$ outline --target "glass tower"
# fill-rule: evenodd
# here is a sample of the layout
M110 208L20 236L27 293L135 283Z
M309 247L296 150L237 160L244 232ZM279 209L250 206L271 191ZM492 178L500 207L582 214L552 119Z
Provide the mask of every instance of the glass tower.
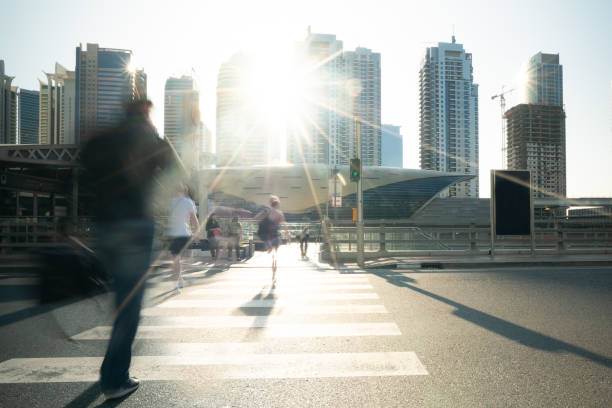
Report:
M39 91L20 89L18 97L19 109L19 144L38 144L39 110L39 101L40 95Z
M527 104L538 104L558 106L563 106L563 67L559 63L559 54L546 54L539 52L529 60L526 71L525 94Z
M473 179L450 186L442 195L453 197L479 197L478 166L478 85L473 83L472 55L464 50L462 45L455 43L454 35L451 43L438 43L437 47L428 48L422 62L419 74L420 86L420 168L424 169L475 175Z

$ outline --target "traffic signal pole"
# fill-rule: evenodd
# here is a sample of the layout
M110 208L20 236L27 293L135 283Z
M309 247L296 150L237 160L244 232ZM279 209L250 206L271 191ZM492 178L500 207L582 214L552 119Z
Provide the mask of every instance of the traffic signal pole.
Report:
M355 128L357 143L357 157L359 160L359 176L357 188L357 258L357 262L360 267L364 267L364 241L363 218L363 197L362 174L362 151L361 128L361 123L355 119Z

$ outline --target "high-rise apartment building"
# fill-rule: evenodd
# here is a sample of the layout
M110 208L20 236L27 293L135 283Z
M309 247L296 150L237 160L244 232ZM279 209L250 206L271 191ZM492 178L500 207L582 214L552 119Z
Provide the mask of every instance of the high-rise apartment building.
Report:
M14 78L5 74L4 60L0 60L0 144L17 144L17 88L11 85Z
M55 73L46 73L47 82L40 81L39 126L39 134L38 138L40 144L76 144L75 122L76 108L76 91L75 72L68 70L58 63L55 64Z
M311 33L309 29L306 40L298 46L299 65L306 67L306 71L310 73L306 81L310 87L307 91L310 100L304 115L307 119L301 128L289 134L288 153L288 160L295 163L317 163L331 165L347 165L352 157L357 157L357 134L361 135L361 153L363 166L381 166L381 55L361 46L354 51L344 51L342 41L337 40L336 35Z
M563 109L560 105L520 104L507 111L505 115L507 122L507 161L509 170L531 170L533 175L534 191L534 197L538 198L547 197L564 198L566 194L566 154L565 131L565 114Z
M142 100L147 99L147 76L143 69L137 69L134 74L135 88L135 93L134 98Z
M547 54L539 52L530 59L527 65L525 80L525 102L529 104L539 104L563 106L563 67L559 63L559 54Z
M137 83L141 88L144 72L137 75L141 78L136 82L136 73L131 70L132 51L119 49L100 48L98 44L87 44L86 49L79 45L76 49L76 118L77 142L85 140L90 133L116 125L124 116L124 104L129 100L136 97Z
M199 92L196 88L194 78L187 76L183 76L179 78L171 77L167 79L165 85L164 108L164 135L174 147L181 158L191 166L195 166L199 159L199 154L201 150L200 129Z
M270 136L268 130L261 123L257 110L251 105L253 96L249 94L249 74L252 70L253 58L242 53L237 53L226 62L221 65L218 76L216 93L217 97L216 112L216 165L222 166L262 165L268 163L270 159Z
M400 132L400 126L396 126L389 124L382 124L381 148L382 166L395 167L403 167L403 141Z
M350 101L346 92L345 71L345 61L342 57L343 49L342 41L337 40L335 35L311 33L309 28L307 37L304 42L298 44L298 66L307 67L308 76L305 81L311 89L307 89L310 99L305 108L304 116L307 118L301 129L296 129L290 133L288 141L288 161L295 163L333 164L348 163L351 157L349 152L352 147L348 138L351 122L347 117L350 117Z
M356 87L353 94L349 94L351 109L348 113L355 118L360 125L358 130L361 137L361 157L363 166L378 166L382 165L381 154L381 61L380 54L373 52L369 49L359 47L354 51L344 51L343 56L345 61L347 84L352 84ZM349 132L345 136L349 143L348 153L352 157L356 157L356 147L351 147L355 142L355 120L349 120ZM341 164L348 164L343 155ZM347 120L343 116L340 120Z
M20 88L18 96L18 111L19 123L18 128L19 144L38 144L39 132L38 133L39 123L39 112L40 92Z
M424 169L477 175L472 180L453 185L446 191L441 196L460 197L479 197L478 164L479 143L478 138L478 85L473 82L472 55L464 50L462 44L457 44L453 35L452 43L438 43L437 47L428 48L422 62L419 74L420 84L420 168Z

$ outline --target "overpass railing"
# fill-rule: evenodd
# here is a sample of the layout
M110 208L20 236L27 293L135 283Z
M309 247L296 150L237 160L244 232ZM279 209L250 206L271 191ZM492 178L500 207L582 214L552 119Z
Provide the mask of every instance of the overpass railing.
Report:
M374 258L396 256L464 255L488 254L490 249L490 225L479 225L470 225L368 226L364 226L364 258ZM535 227L535 248L538 253L560 254L565 253L612 253L612 218L597 220L545 220L537 221ZM321 260L355 260L357 251L357 234L355 226L329 227L329 240L323 240L320 251ZM518 254L531 252L531 238L527 236L514 237L508 236L497 236L495 242L496 253Z

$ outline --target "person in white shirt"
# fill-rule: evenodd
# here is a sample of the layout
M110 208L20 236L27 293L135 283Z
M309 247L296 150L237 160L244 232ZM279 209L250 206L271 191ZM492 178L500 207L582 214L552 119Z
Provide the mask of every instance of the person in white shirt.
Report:
M181 183L178 188L177 195L171 201L167 235L169 240L169 249L173 257L173 271L177 281L175 289L178 293L184 285L180 261L182 253L192 240L191 225L194 225L193 241L199 242L199 232L200 228L196 213L195 203L188 197L188 187Z

